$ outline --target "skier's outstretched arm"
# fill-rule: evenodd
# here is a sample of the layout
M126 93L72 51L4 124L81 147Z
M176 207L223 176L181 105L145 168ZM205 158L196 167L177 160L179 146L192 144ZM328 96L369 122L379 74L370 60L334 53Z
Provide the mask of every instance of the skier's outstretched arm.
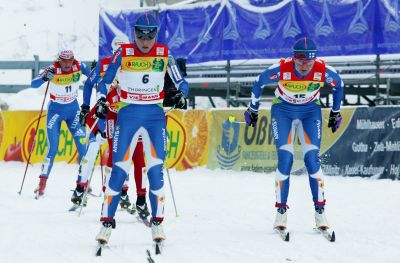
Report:
M279 64L275 64L260 74L257 78L253 84L251 95L251 101L249 107L250 109L254 111L258 111L259 106L259 102L262 92L264 86L269 84L272 83L277 83L279 80L280 68Z
M343 87L344 85L342 80L334 68L328 65L326 65L326 69L325 84L332 88L333 103L332 110L334 112L339 112L340 110L341 102L343 98Z

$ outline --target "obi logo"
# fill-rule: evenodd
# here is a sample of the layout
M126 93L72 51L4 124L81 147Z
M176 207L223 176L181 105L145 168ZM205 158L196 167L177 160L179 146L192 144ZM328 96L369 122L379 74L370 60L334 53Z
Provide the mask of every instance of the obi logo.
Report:
M181 122L169 114L167 121L167 136L168 136L166 156L166 167L171 168L181 161L186 148L186 141L187 141L185 129Z
M222 136L221 145L218 145L216 154L217 158L219 164L222 169L232 169L232 168L240 158L241 150L242 150L240 145L238 145L239 136L240 128L240 123L233 123L227 120L222 124Z
M151 68L151 63L147 62L149 61L139 59L135 58L137 59L127 61L125 64L125 65L129 70L136 71L144 71L150 68Z
M38 117L34 118L27 126L25 130L22 142L22 155L24 160L27 161L29 154L32 148L32 153L30 161L33 163L41 162L47 153L49 146L47 138L46 121L46 115L42 115L39 127L37 131L35 130L38 119ZM69 163L73 162L76 158L77 152L73 137L66 126L64 121L61 126L59 138L59 144L56 156L56 161L66 161Z
M67 74L69 75L56 75L52 81L54 83L60 85L65 85L70 84L73 80L73 75L71 74Z
M165 64L163 59L159 58L155 58L152 63L152 71L157 72L163 72L164 68L164 64Z
M306 90L306 85L302 83L294 82L287 82L289 83L284 83L283 86L289 91L293 92L297 92Z
M307 91L310 92L318 90L320 87L319 83L315 82L310 82L307 87Z
M81 74L78 72L74 73L73 72L72 79L73 82L78 82L80 79Z

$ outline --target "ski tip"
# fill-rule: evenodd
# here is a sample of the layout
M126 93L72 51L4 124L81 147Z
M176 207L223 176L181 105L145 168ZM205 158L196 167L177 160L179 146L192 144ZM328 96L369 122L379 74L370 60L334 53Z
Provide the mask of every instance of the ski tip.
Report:
M289 242L290 239L289 232L288 232L285 237L284 241Z
M102 252L102 247L99 247L96 252L96 257L97 257L101 256Z
M335 242L336 238L335 237L335 233L333 230L331 237L330 242Z
M156 244L155 247L155 253L156 255L160 255L161 253L160 245L158 244Z

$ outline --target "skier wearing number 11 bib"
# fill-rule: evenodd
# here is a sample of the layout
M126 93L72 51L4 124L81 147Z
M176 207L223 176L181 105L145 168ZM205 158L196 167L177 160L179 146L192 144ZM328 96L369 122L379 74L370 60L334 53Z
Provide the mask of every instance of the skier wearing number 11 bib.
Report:
M34 79L31 84L32 88L38 88L44 83L48 81L48 91L50 94L50 100L47 111L47 126L46 124L47 133L48 151L43 161L39 184L39 186L35 189L36 199L44 195L47 180L53 165L54 159L58 151L61 123L65 121L74 139L78 152L78 156L79 162L84 155L86 150L85 139L85 129L80 125L79 120L80 108L77 100L80 81L82 74L88 76L91 70L83 63L76 61L72 50L63 48L59 51L57 60Z

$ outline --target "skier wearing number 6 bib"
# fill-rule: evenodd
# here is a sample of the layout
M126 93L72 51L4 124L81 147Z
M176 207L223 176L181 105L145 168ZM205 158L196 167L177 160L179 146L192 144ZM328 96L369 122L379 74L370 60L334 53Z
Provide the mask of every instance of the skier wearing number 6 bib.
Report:
M47 180L52 168L54 160L58 150L60 131L62 121L65 121L74 139L78 152L78 156L79 162L84 155L86 150L85 139L85 129L80 125L79 120L80 108L77 100L80 81L82 74L88 76L91 70L83 63L78 62L74 57L73 51L69 49L60 49L57 60L34 79L32 80L31 87L38 88L44 83L48 81L48 91L50 94L50 100L47 111L47 123L46 127L47 131L48 150L43 162L41 171L39 185L35 190L36 197L38 198L44 195Z
M273 65L262 73L255 82L252 89L252 99L249 107L244 115L247 125L255 126L258 118L259 101L263 86L272 83L277 83L275 94L271 110L271 127L275 142L278 159L275 181L277 213L273 228L286 229L287 221L287 201L289 190L289 181L293 160L293 147L296 131L301 142L305 166L307 170L315 209L315 223L317 228L329 228L325 213L324 183L322 178L323 174L320 163L319 154L322 126L321 106L319 101L320 89L327 88L332 90L333 104L330 114L328 126L334 133L339 128L342 118L340 114L340 107L343 94L343 83L336 71L322 60L316 57L317 48L314 42L309 38L304 37L298 40L293 46L293 57L280 60L279 64Z
M99 100L105 100L107 92L107 85L111 84L117 74L120 90L120 99L118 115L113 140L113 165L110 179L106 185L105 198L102 208L102 226L96 239L100 244L108 243L112 228L115 224L114 216L120 199L121 189L130 167L130 160L136 146L139 136L142 136L143 144L146 160L147 173L149 181L149 197L151 205L151 227L153 240L158 241L165 239L162 223L164 218L164 189L163 168L166 152L167 136L165 115L163 110L164 88L164 78L167 71L179 91L173 98L176 107L182 107L189 90L188 84L182 75L169 51L167 46L155 42L158 28L155 18L149 14L143 14L136 20L134 27L135 43L127 44L122 44L120 49L115 52L104 77L99 84L99 92L103 95Z

